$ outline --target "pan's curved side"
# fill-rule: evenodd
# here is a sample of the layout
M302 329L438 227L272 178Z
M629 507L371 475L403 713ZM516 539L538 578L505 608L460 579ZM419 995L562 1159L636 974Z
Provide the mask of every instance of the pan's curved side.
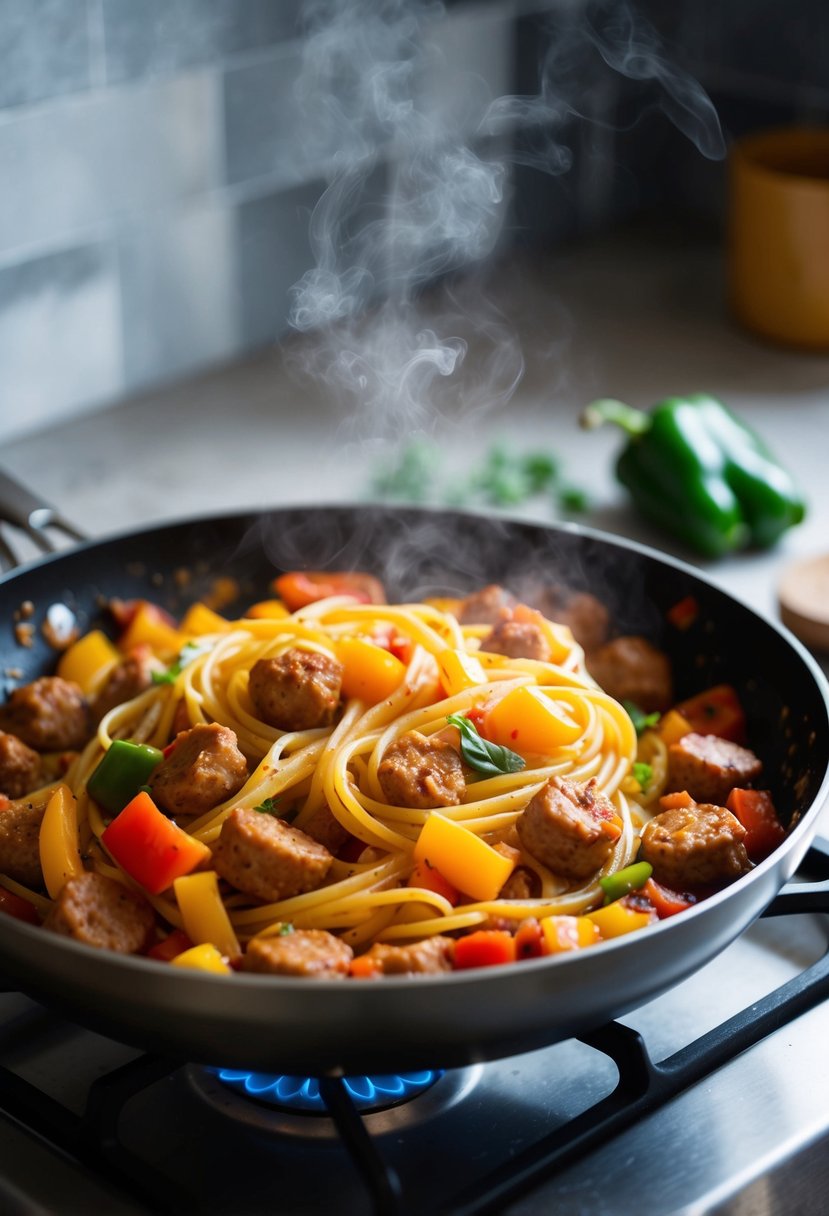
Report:
M726 678L737 684L749 708L751 739L766 761L768 782L793 829L772 857L727 890L646 932L567 957L460 974L372 983L295 981L245 975L224 978L183 972L151 962L96 952L5 918L0 927L0 962L12 982L70 1016L117 1039L188 1059L223 1064L320 1072L449 1066L522 1051L587 1029L648 1000L703 965L749 925L793 873L809 842L829 784L829 721L825 680L805 651L787 635L683 565L595 533L454 513L380 507L291 508L264 514L186 521L115 537L39 563L0 580L0 666L18 667L24 680L51 668L55 657L38 635L34 648L23 652L14 639L11 616L23 599L33 600L37 614L58 599L75 608L83 628L100 621L101 603L112 596L154 598L174 611L221 586L232 598L227 611L264 594L275 571L297 566L366 567L383 576L393 598L469 590L488 581L502 581L522 595L552 581L592 590L607 602L621 631L646 633L672 653L680 695ZM690 595L698 606L694 623L681 634L669 625L669 607Z

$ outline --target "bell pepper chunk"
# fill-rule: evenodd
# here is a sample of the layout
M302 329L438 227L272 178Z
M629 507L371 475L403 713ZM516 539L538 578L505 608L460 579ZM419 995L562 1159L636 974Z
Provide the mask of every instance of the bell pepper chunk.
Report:
M703 691L677 704L673 709L690 724L693 731L700 734L713 735L740 744L745 744L747 736L746 717L736 688L728 684L720 684Z
M460 894L457 888L447 880L443 874L425 858L416 863L407 883L409 888L418 888L431 891L445 898L454 906L460 901Z
M41 925L41 919L34 905L28 900L0 886L0 914L10 915L14 918L33 925Z
M652 874L652 866L647 862L636 862L598 880L605 896L605 902L609 903L622 897L632 891L643 887Z
M56 674L66 680L78 684L85 696L92 696L102 684L108 672L121 658L120 653L112 641L100 630L92 630L81 637L64 651L57 664Z
M290 614L286 606L281 600L273 599L268 599L251 604L245 611L245 617L251 619L286 619Z
M516 958L515 940L511 934L504 930L478 930L457 939L453 957L453 967L458 970L470 968L498 965L514 962Z
M432 810L427 818L415 845L414 858L416 862L426 862L437 869L449 883L475 900L486 901L496 897L515 867L515 861L499 853L486 842L462 825Z
M785 838L785 829L780 821L770 792L765 790L734 788L728 796L726 806L736 817L747 831L744 840L745 849L753 862L761 860L773 851Z
M391 695L400 685L405 675L406 667L400 660L387 650L366 638L342 638L336 645L336 655L343 665L342 684L343 695L348 698L355 698L375 704Z
M458 649L447 649L437 656L441 684L447 696L451 697L464 690L487 682L486 672L480 662L475 656Z
M179 632L186 636L195 636L195 637L228 631L231 627L231 623L201 601L196 601L188 608L180 623Z
M554 915L540 919L539 923L544 937L545 953L552 954L586 948L600 941L599 928L586 916Z
M154 654L162 658L169 658L179 653L186 641L186 637L175 625L164 610L149 601L140 601L137 605L131 619L118 640L118 648L127 654L142 643L148 645Z
M209 943L203 943L195 946L179 954L171 960L171 966L217 974L227 975L232 974L232 970L215 946Z
M522 753L549 755L554 753L561 747L574 743L583 732L582 726L572 718L565 707L539 689L531 686L519 686L494 702L487 712L483 732L488 739L501 745L516 749Z
M154 747L125 740L114 740L87 781L87 792L108 814L117 815L147 782L152 773L163 758L163 752Z
M646 911L625 904L623 899L616 901L586 914L598 929L603 939L608 939L624 935L646 927L657 918L654 910Z
M84 868L79 848L77 805L74 795L67 785L60 785L51 796L47 804L39 830L39 851L45 886L51 898L56 899L67 880L83 873Z
M381 583L374 576L361 572L291 571L279 576L272 582L273 589L291 612L323 599L335 596L349 596L363 603L386 603L385 592Z
M169 962L185 951L192 948L194 944L184 931L180 929L173 929L163 940L157 943L147 950L147 956L157 961Z
M173 885L178 906L182 916L185 932L196 945L211 943L218 949L221 955L232 958L238 956L241 952L238 941L220 894L216 871L203 871L177 878Z
M643 895L653 906L659 919L665 919L689 908L696 902L696 897L690 894L677 892L657 882L650 877L641 889Z
M110 854L123 870L151 894L159 894L172 885L175 880L189 873L210 858L211 854L209 847L189 835L170 820L158 809L150 796L143 790L131 800L103 832L101 840Z

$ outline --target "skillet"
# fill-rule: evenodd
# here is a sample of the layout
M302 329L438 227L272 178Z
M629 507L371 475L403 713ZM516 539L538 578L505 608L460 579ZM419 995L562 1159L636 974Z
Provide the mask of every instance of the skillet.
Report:
M227 615L268 594L270 582L278 572L292 568L367 569L381 576L391 600L462 593L498 580L520 595L553 583L592 591L609 606L617 633L643 633L672 656L678 698L727 679L736 686L747 709L751 745L764 760L764 778L789 829L785 841L749 874L689 910L640 932L573 954L439 976L363 982L306 981L244 974L221 978L89 948L4 916L0 925L0 964L7 982L77 1022L130 1045L195 1062L322 1075L456 1066L529 1050L587 1031L659 995L707 962L754 921L794 873L810 842L829 790L829 687L816 663L792 636L699 575L692 567L639 545L573 526L550 526L463 512L351 504L198 517L122 533L34 561L0 578L0 675L14 670L16 683L53 671L56 657L38 627L51 603L65 603L75 612L82 630L106 623L101 604L111 597L152 599L174 612L223 586L239 593L221 609ZM26 599L35 605L33 646L23 649L14 637L13 614ZM690 595L698 606L697 618L685 631L669 625L667 610Z

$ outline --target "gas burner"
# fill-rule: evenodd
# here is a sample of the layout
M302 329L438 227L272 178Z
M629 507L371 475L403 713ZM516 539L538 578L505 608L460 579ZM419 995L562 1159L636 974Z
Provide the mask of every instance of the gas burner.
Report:
M320 1092L320 1084L317 1078L267 1074L247 1070L191 1066L186 1070L189 1083L204 1100L226 1117L262 1131L314 1139L336 1138L338 1134ZM480 1064L450 1071L426 1070L389 1075L355 1076L344 1079L342 1084L358 1112L377 1134L401 1130L430 1119L456 1105L477 1085L484 1072Z
M258 1101L285 1111L324 1115L328 1113L318 1078L272 1074L230 1069L213 1069L214 1073L220 1081ZM356 1108L363 1113L381 1111L406 1101L430 1088L444 1073L438 1069L397 1074L356 1076L343 1078L343 1084Z

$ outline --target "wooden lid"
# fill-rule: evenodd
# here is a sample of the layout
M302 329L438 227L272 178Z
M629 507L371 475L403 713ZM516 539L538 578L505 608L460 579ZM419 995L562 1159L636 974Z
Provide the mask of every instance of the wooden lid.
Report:
M808 646L816 650L829 652L829 553L794 563L785 570L778 586L778 598L782 622Z

